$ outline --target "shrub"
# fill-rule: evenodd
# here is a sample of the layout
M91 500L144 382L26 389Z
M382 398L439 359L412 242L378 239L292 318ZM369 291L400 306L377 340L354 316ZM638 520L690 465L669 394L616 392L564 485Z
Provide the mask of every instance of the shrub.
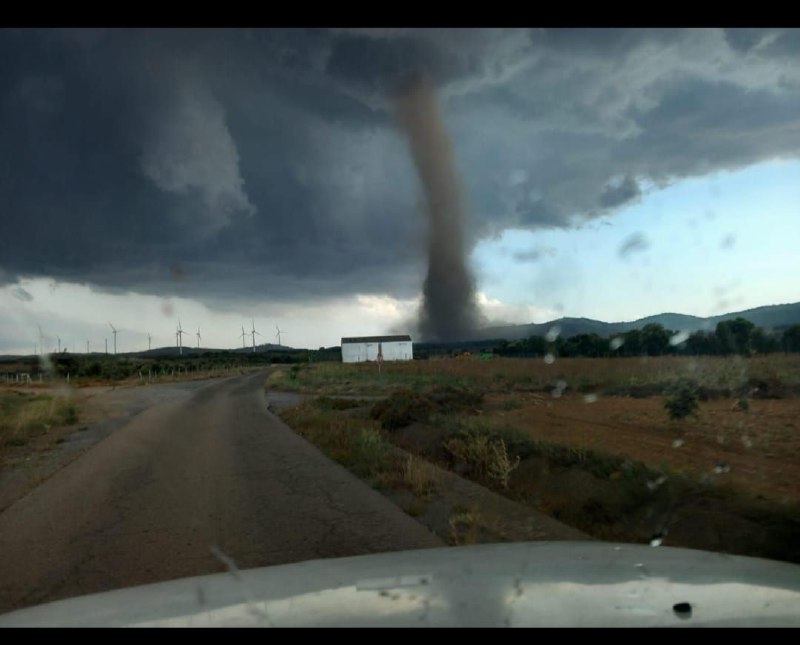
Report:
M451 414L464 411L472 411L478 408L483 400L483 395L466 388L447 385L433 387L428 393L415 392L407 387L393 392L387 399L380 401L374 405L370 413L371 418L380 421L383 428L389 431L394 431L415 422L425 422L435 413Z
M505 442L501 439L495 439L478 432L470 432L458 437L453 437L445 442L444 447L449 452L459 461L466 465L472 473L478 477L497 483L504 488L507 488L510 475L518 466L521 458L517 455L513 460L509 457Z
M380 421L382 428L388 431L392 432L416 422L427 420L436 409L435 405L425 396L408 389L394 391L390 397L375 404L370 413L371 418Z
M438 479L436 470L425 461L416 457L409 455L403 464L402 477L403 484L416 495L421 496L427 496L435 492L437 487Z
M684 378L673 385L665 391L665 399L664 406L668 413L671 419L676 420L683 419L691 415L696 416L699 405L699 396L698 385L693 381Z
M478 511L474 510L463 510L455 513L449 520L449 525L450 533L448 543L455 546L462 545L476 544L479 540L480 536L480 515Z
M448 413L456 412L479 408L483 401L483 394L475 391L468 388L449 385L441 385L433 388L428 395L429 399L433 402L439 412Z
M537 443L530 434L520 429L504 425L497 425L489 420L482 418L473 418L444 421L449 429L448 434L449 438L465 439L472 435L484 435L491 441L497 442L502 440L508 452L512 457L527 458L537 452Z
M372 430L362 430L354 439L352 456L355 468L364 476L374 476L378 474L387 467L389 461L391 456L388 446L379 432Z
M324 410L335 410L337 411L346 410L359 407L363 405L362 401L351 399L339 399L326 396L322 396L314 400L316 406Z
M64 424L68 425L72 425L78 422L78 412L77 407L74 403L68 402L63 404L61 411L61 419Z

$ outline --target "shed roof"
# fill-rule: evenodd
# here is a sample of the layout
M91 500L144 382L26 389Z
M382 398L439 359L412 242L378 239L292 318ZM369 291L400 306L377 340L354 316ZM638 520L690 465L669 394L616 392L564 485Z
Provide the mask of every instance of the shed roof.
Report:
M366 343L385 342L390 342L411 341L410 335L392 335L390 336L379 336L357 337L349 337L340 339L342 344Z

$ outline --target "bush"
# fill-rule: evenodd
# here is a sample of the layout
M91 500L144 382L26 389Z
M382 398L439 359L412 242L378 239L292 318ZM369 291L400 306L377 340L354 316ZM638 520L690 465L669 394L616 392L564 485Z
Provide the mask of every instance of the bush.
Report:
M521 458L517 456L513 460L509 457L506 445L503 439L495 439L478 432L470 432L458 437L453 437L445 442L444 447L454 457L468 467L471 473L478 477L497 483L504 488L507 488L510 475L518 466Z
M697 411L699 407L699 389L696 382L685 379L676 383L666 390L664 406L672 420L678 420L683 419L691 415L697 416Z
M61 419L64 424L68 425L72 425L77 423L79 418L77 408L75 404L70 402L63 405L61 412Z
M338 411L351 409L360 407L364 404L361 401L352 399L339 399L326 396L315 398L314 403L318 408L325 410L333 410Z
M510 456L525 459L537 452L537 443L530 434L522 430L508 426L495 424L482 418L475 418L471 419L461 419L449 424L450 429L448 438L464 439L477 434L484 435L490 440L496 442L502 441Z
M394 391L390 397L375 404L370 413L371 418L380 422L383 429L392 432L416 422L427 420L436 409L435 405L425 396L414 392L408 389Z
M390 397L375 404L370 413L371 418L380 421L383 428L389 431L394 431L413 423L426 421L435 413L451 414L466 411L473 411L479 407L483 400L483 395L465 388L447 385L435 387L425 394L406 388L394 391Z
M476 409L480 407L483 402L483 394L474 391L467 388L448 385L440 385L432 389L428 395L429 398L436 407L438 412L449 413Z
M363 477L374 477L387 467L391 459L391 455L388 445L377 431L371 430L363 430L354 438L352 454L352 467L357 474Z

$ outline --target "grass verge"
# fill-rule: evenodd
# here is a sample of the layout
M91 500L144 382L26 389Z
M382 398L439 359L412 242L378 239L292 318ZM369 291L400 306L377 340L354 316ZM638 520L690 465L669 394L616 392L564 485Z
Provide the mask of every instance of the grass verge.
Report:
M24 445L32 439L45 433L53 427L77 424L79 417L78 406L74 401L66 397L8 391L0 393L0 446L14 447Z

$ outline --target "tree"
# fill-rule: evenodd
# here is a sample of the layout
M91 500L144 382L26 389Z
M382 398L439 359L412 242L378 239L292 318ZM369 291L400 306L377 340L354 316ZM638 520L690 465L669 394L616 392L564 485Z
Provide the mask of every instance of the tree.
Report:
M743 355L749 355L751 351L751 336L755 327L753 323L741 317L738 317L732 320L722 321L718 323L715 331L720 347L721 352L725 354L736 353Z
M769 333L761 328L757 327L752 330L750 340L752 349L756 352L763 354L775 352L780 350L780 344L773 333Z
M642 344L643 348L647 355L652 356L657 356L668 353L670 348L669 342L671 333L658 323L651 323L644 326L641 331Z
M784 331L782 339L783 350L787 352L800 352L800 325L793 325Z
M693 355L713 355L719 353L719 345L717 337L713 332L703 331L699 331L690 335L686 342L686 353Z
M672 385L665 393L664 406L668 413L670 418L674 420L679 420L691 415L697 416L697 411L699 407L699 397L697 384L693 380L684 379Z
M642 354L644 350L642 342L642 333L637 328L623 334L624 343L620 349L623 355L628 356L638 356Z

